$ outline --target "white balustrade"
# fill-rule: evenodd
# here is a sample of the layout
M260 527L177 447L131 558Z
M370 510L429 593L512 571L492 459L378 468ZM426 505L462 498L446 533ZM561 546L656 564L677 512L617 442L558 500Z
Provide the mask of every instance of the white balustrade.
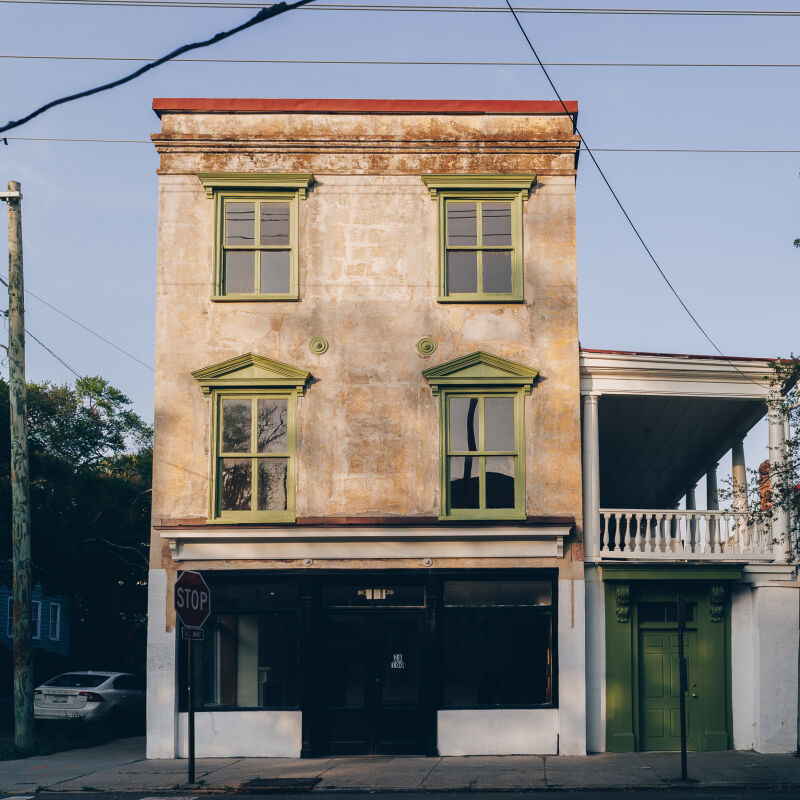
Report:
M729 510L694 510L600 509L599 553L601 559L633 559L770 561L774 559L772 535L768 524L757 520L748 520L748 513Z

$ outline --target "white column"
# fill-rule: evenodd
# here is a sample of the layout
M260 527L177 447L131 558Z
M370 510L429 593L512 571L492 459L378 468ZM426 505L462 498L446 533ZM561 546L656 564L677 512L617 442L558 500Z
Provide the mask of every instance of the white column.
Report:
M560 693L558 715L559 724L558 739L558 755L586 755L586 635L585 614L586 604L584 580L564 579L558 581L558 664Z
M696 520L693 516L689 516L688 532L690 545L687 549L690 552L695 552L696 548L699 553L699 548L697 540L697 524ZM685 504L687 512L696 510L696 484L692 484L687 489L685 495Z
M718 464L714 463L708 467L706 475L706 508L710 510L718 510L719 506L717 476L717 470Z
M710 510L718 510L719 506L717 476L717 463L712 463L708 468L706 474L706 508ZM709 519L709 531L711 542L718 546L717 538L718 536L717 527L717 520L713 517Z
M782 472L786 455L785 426L781 397L777 396L768 400L769 441L770 485L773 497L781 498ZM784 561L788 550L788 514L784 504L777 504L773 506L772 520L772 538L776 540L773 552L776 561Z
M738 436L733 440L732 447L732 464L733 496L733 506L735 511L746 511L747 507L747 480L743 441L743 436Z
M599 449L598 395L590 394L583 397L583 408L584 412L583 425L582 456L583 525L584 541L584 557L590 559L599 556L601 546L599 508L600 496Z
M151 759L174 759L177 754L176 741L177 725L176 656L176 641L175 626L169 631L167 627L167 574L165 569L151 569L149 573L148 590L147 667L146 732L146 758Z

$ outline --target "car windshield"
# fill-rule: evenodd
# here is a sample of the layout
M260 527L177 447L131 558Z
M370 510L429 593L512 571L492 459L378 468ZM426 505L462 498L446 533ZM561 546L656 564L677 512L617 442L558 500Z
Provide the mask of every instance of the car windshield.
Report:
M95 687L106 681L110 676L106 674L91 674L69 673L58 676L43 684L47 686L53 686L77 688L88 687Z

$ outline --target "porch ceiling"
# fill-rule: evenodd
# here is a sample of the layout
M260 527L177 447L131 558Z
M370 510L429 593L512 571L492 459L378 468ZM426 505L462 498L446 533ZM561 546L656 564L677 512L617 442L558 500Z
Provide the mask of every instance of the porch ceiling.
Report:
M730 449L732 436L747 432L767 411L762 399L723 398L719 397L603 394L599 399L600 506L606 508L668 508L715 463ZM698 507L704 507L706 499L698 497Z

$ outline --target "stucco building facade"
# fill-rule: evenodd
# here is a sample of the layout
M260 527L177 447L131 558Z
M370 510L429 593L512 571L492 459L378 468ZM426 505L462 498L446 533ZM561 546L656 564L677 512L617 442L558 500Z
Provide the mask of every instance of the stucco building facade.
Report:
M724 519L677 518L676 504L710 459L730 445L728 426L742 432L764 414L766 391L753 392L728 365L644 356L579 350L574 191L579 141L572 127L577 104L523 101L232 100L165 98L153 101L162 129L152 137L160 156L155 434L148 657L148 758L186 754L185 652L173 609L172 585L181 570L200 570L212 589L212 614L195 662L198 756L292 756L361 753L485 754L560 753L670 745L653 734L654 708L638 696L653 675L625 673L614 654L624 640L632 664L642 654L672 658L646 631L672 632L666 605L678 587L693 586L693 613L714 619L694 634L699 642L740 651L773 600L752 604L757 585L792 597L776 631L795 653L794 678L780 699L795 709L779 723L783 732L797 725L797 596L791 570L768 539L743 534L737 554L722 538ZM663 470L634 458L644 444L631 433L641 426L661 449L677 435L666 397L677 397L689 385L697 414L718 420L712 436L678 449ZM747 745L732 729L758 717L769 740L769 716L754 697L731 717L731 658L723 654L720 681L704 716L719 735L697 741L704 750ZM635 518L644 497L676 518ZM739 620L731 629L731 601L747 584ZM766 663L756 660L762 686L772 678ZM629 407L617 395L656 398ZM658 597L637 593L649 575ZM669 698L655 711L671 719ZM662 676L659 690L670 696L670 678Z

